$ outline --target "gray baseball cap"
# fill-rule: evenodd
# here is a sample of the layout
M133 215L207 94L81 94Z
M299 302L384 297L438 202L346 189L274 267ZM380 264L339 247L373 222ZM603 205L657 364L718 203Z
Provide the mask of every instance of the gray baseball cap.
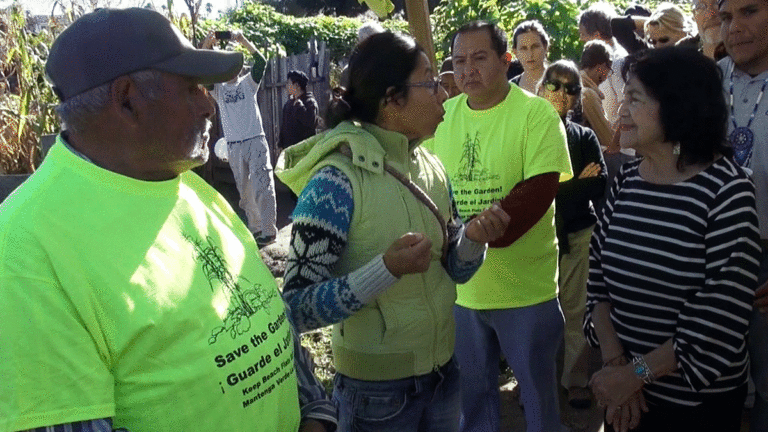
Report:
M152 69L199 79L202 84L211 84L230 80L240 72L243 62L242 53L196 49L166 17L155 11L139 8L116 9L104 8L85 15L74 22L59 35L51 47L45 70L57 96L62 101L104 84L120 76L147 69Z

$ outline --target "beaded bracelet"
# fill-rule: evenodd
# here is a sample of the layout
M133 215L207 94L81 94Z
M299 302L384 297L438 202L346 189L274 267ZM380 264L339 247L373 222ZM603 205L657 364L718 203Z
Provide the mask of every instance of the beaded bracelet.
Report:
M633 359L632 362L634 368L634 372L638 377L642 379L645 384L649 384L656 379L653 373L642 356L638 356Z

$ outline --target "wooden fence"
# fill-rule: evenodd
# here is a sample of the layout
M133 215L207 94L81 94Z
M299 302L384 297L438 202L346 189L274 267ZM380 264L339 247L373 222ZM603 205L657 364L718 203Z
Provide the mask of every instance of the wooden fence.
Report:
M312 92L319 105L319 114L323 115L327 106L330 94L330 57L325 42L318 42L313 39L308 44L308 51L304 53L287 57L273 58L269 60L257 98L262 117L262 121L267 139L270 145L273 161L276 157L277 144L282 118L282 108L288 99L287 84L287 74L292 70L298 70L304 72L309 78L307 91Z

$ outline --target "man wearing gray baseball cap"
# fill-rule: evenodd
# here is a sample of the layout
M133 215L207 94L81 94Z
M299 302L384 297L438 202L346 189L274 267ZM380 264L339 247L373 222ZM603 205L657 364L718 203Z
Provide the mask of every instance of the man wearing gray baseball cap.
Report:
M253 237L223 197L190 170L208 160L208 132L215 106L203 85L230 80L242 69L241 54L195 49L164 16L148 9L100 9L75 21L53 43L45 70L61 103L57 110L65 126L41 167L0 206L0 423L0 431L38 430L121 431L318 431L335 429L334 408L311 373L311 362L296 340L274 279L260 258Z

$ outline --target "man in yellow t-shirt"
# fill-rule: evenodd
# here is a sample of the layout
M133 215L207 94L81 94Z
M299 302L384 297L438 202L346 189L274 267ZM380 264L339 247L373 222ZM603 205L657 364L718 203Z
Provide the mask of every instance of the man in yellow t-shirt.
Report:
M469 218L497 200L513 219L503 237L490 245L485 264L469 282L457 288L456 323L456 354L461 370L462 410L461 431L499 430L498 357L501 349L519 381L528 432L551 432L560 430L555 358L563 332L563 319L557 298L557 270L558 254L554 218L554 201L560 180L572 177L564 127L550 103L507 83L505 74L510 60L505 35L497 26L484 22L473 22L459 29L451 42L455 79L463 94L445 102L446 116L429 145L442 161L451 179L457 205L462 217Z
M252 235L221 196L190 170L208 160L208 131L215 106L202 85L232 79L242 67L242 55L195 49L164 16L148 9L101 9L80 18L59 35L51 48L45 69L61 102L58 111L66 126L39 170L0 205L0 431L157 431L174 432L223 430L228 432L321 431L335 428L333 405L318 388L296 339L274 280L261 259Z

